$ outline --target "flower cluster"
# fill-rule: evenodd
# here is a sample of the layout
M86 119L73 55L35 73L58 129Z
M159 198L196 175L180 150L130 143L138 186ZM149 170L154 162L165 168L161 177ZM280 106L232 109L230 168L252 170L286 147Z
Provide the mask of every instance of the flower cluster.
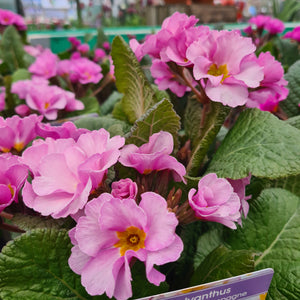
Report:
M187 91L193 91L201 103L205 103L209 99L233 107L245 105L272 111L277 104L287 96L286 82L283 78L283 71L281 65L270 54L262 55L258 59L255 55L256 47L250 38L245 38L236 31L216 31L204 26L195 26L198 20L193 16L189 17L185 14L175 13L163 22L162 29L155 34L146 37L145 43L140 44L135 40L131 40L130 44L139 60L146 54L153 58L151 73L160 89L169 89L180 98ZM266 86L274 92L270 98L266 97L262 100L257 97L256 91L261 94ZM275 69L278 76L273 77L269 72ZM270 19L268 24L274 25Z
M0 9L0 25L4 26L15 25L18 30L23 31L27 29L27 27L23 18L23 17L9 10Z
M299 43L300 43L300 26L295 27L292 31L287 32L283 37L284 38L293 40Z

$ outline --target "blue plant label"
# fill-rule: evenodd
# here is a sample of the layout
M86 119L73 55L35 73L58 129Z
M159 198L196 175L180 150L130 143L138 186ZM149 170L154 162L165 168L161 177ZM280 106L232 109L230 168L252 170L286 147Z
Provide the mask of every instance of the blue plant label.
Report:
M161 299L184 300L238 300L242 299L247 300L265 300L274 272L271 268L261 270L217 281L196 286L188 288L152 296L139 299L140 300L157 300Z

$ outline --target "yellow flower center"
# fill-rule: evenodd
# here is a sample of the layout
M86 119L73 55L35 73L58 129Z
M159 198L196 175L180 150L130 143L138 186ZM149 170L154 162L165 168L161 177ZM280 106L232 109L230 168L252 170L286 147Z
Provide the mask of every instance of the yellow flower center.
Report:
M2 147L1 150L2 152L6 153L10 152L10 149L8 148Z
M152 169L146 169L143 171L143 175L147 175L151 173L152 171Z
M225 64L218 67L216 64L212 64L209 69L207 73L207 74L215 76L219 76L223 75L223 77L221 81L222 84L223 82L226 78L230 77L227 67L227 65Z
M117 236L119 239L119 241L113 245L116 247L119 247L121 256L124 256L125 252L129 250L137 251L142 248L145 248L144 242L146 237L146 233L142 230L134 226L129 226L126 230L121 232L117 231Z
M10 184L8 184L7 187L8 187L10 191L12 196L14 196L14 191Z
M18 151L19 152L21 152L22 151L24 147L24 143L22 142L18 142L20 143L15 143L14 145L14 149Z
M49 108L50 104L51 103L46 102L44 105L45 110L46 109Z

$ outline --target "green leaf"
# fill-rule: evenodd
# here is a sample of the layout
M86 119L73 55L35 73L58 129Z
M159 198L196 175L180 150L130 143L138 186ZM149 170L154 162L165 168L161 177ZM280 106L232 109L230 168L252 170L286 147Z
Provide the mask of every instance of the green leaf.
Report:
M299 282L300 274L300 254L299 250L300 236L300 232L299 197L283 189L265 189L256 200L251 202L250 209L247 219L243 221L243 227L235 231L228 231L224 238L226 243L234 250L248 249L252 249L260 255L255 262L255 266L256 270L268 267L275 269L274 275L269 292L269 299L300 299L300 286Z
M191 286L214 281L251 272L254 271L254 253L249 250L233 250L226 248L223 244L209 254L196 270L191 280Z
M8 65L11 72L13 72L20 68L24 68L28 67L25 64L24 59L25 51L24 51L22 42L20 36L14 26L8 26L5 30L3 34L3 36L1 42L3 57L4 62Z
M122 136L125 133L129 132L131 127L126 123L108 116L102 116L100 117L84 117L75 121L74 120L75 125L79 128L85 128L91 130L100 130L98 129L103 128L105 129L111 133L114 133L118 129L118 133L112 135L119 135L122 131Z
M280 106L284 111L287 115L288 117L292 117L298 115L299 115L300 111L299 105L300 101L300 60L297 61L297 62L292 65L289 69L287 75L286 73L285 78L288 82L289 95L288 96L285 100L280 102Z
M173 136L174 142L176 145L177 137L177 133L180 127L180 118L173 109L173 106L169 100L165 99L159 102L146 112L140 119L136 121L125 143L131 143L139 146L149 141L149 137L153 134L158 132L162 130L170 132Z
M149 109L158 101L152 88L141 68L141 67L135 55L122 37L116 36L113 41L112 46L112 51L111 53L115 68L116 85L119 92L124 94L122 101L122 107L130 122L132 124L138 119L142 117L146 112Z
M293 127L278 119L270 113L261 111L257 109L247 109L239 117L235 125L229 132L215 154L208 168L207 173L212 172L217 173L219 177L236 179L245 177L251 174L258 177L265 177L271 179L275 179L300 174L300 131Z
M290 118L285 121L286 123L297 128L298 129L300 129L300 115L298 116L297 116Z
M31 73L26 69L19 69L15 71L12 75L12 82L15 82L21 80L26 80L31 78Z
M106 115L112 112L116 103L120 101L123 96L123 95L115 91L106 99L106 100L103 104L102 103L100 107L101 113L101 115Z
M48 300L61 299L92 299L81 285L80 281L80 277L71 270L68 265L68 259L71 253L71 244L66 230L45 229L37 229L22 235L10 242L4 247L0 256L0 296L3 300L34 299Z
M191 158L187 167L187 173L191 176L197 176L202 163L207 153L209 148L213 142L217 135L225 120L225 119L229 112L230 108L221 104L217 102L210 102L208 107L208 111L204 114L202 114L206 120L200 120L200 125L194 124L195 128L199 130L199 131L195 137L194 146L192 149L192 154ZM195 118L194 119L194 123L196 123Z
M123 121L127 123L130 123L127 116L124 111L123 109L122 102L122 101L116 103L112 112L113 117L119 120Z
M98 31L97 37L96 48L103 48L103 43L106 41L108 41L108 39L104 32L102 28L98 28L97 33Z

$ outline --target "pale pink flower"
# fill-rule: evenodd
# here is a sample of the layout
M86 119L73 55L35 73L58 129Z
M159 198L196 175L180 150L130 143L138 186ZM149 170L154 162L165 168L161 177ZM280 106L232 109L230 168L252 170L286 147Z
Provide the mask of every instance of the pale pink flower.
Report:
M16 115L12 117L4 119L5 118L0 117L0 151L4 152L8 152L13 149L17 151L17 152L21 152L26 146L29 143L35 138L36 138L36 134L35 127L37 123L41 122L42 117L38 117L37 115L31 115L25 118L21 118Z
M287 32L283 37L284 38L289 38L298 42L299 44L300 42L300 26L295 27L292 31Z
M72 122L64 122L62 125L58 126L52 126L51 124L47 123L37 123L36 131L37 135L43 138L51 137L52 138L56 140L56 139L67 138L73 138L76 142L82 133L83 134L89 132L89 130L84 128L77 128L76 125Z
M28 45L24 45L24 50L29 54L34 57L36 57L40 55L41 55L41 54L44 50L41 45L34 46Z
M138 189L137 184L130 179L128 178L124 179L122 179L118 181L112 183L112 189L111 193L113 197L123 199L132 198L130 199L135 199L136 195L137 195Z
M84 206L87 202L90 194L95 189L99 187L107 174L108 168L116 163L120 153L119 148L124 145L124 138L117 136L110 139L107 131L100 129L101 130L86 133L80 135L76 142L73 138L53 140L47 137L45 141L39 140L34 141L32 146L26 149L22 156L23 162L28 166L32 173L33 178L31 183L26 182L23 191L23 200L26 205L46 216L50 215L54 218L66 217L78 213Z
M57 69L57 75L64 77L65 76L70 76L70 75L72 72L72 68L73 64L72 60L64 59L66 60L61 60L58 62Z
M182 97L185 93L186 92L192 90L187 86L183 83L185 82L180 82L177 78L172 72L167 64L161 61L161 60L156 59L152 61L152 65L150 69L152 75L155 79L154 83L155 82L160 90L165 90L169 88L171 91L179 97Z
M165 276L154 268L154 265L162 265L166 263L175 261L179 258L183 248L183 243L175 231L178 222L174 213L168 211L166 200L156 193L148 192L141 195L142 200L138 206L133 199L118 199L106 193L88 203L85 208L85 216L80 218L75 228L70 231L71 240L74 245L69 261L69 265L74 272L81 275L81 282L90 295L100 295L105 293L109 298L114 297L118 300L126 300L132 296L130 266L136 258L145 264L147 279L153 284L158 285L165 280Z
M28 168L24 164L20 163L18 157L13 155L9 156L5 155L0 155L0 212L2 211L14 201L18 203L18 194L26 179L28 175Z
M5 108L5 98L6 96L5 87L0 87L0 111L3 111Z
M228 31L211 31L209 35L198 38L187 50L187 58L194 64L193 69L193 73L196 80L207 79L207 82L204 87L207 96L213 101L220 102L224 105L232 107L243 105L248 101L248 88L255 88L259 86L260 82L263 78L263 70L258 64L254 52L256 49L250 38L243 37L235 31L230 32Z
M125 166L134 168L140 173L145 175L149 174L153 171L171 170L172 174L175 181L186 181L183 177L186 172L185 167L180 163L174 157L170 155L173 150L173 139L172 135L168 132L161 131L158 133L156 133L149 137L149 142L144 144L140 148L133 144L127 145L122 149L121 154L119 161Z
M50 49L46 48L36 59L35 62L31 65L30 66L28 70L32 73L43 78L48 79L52 77L56 76L57 67L58 59L57 55L53 54Z
M262 52L257 59L258 64L263 68L264 76L263 80L261 82L259 87L249 93L249 98L246 104L247 107L255 107L261 109L261 110L274 111L278 105L278 103L286 98L289 91L285 86L289 83L284 79L284 71L280 62L276 61L274 57L268 52Z
M73 66L72 72L70 76L71 81L74 82L79 82L82 84L93 83L97 83L103 78L103 74L101 72L102 70L100 66L86 58L77 58L79 59L74 59L72 60Z
M90 48L90 46L88 44L84 43L79 45L78 44L77 49L80 53L85 54L89 52Z
M189 191L188 197L190 206L195 211L195 216L201 220L211 221L220 223L232 229L236 229L236 224L233 222L238 222L241 217L240 209L241 207L241 202L238 194L234 192L234 190L230 183L225 178L218 178L216 174L210 173L201 178L198 184L198 190L194 189L194 188Z

